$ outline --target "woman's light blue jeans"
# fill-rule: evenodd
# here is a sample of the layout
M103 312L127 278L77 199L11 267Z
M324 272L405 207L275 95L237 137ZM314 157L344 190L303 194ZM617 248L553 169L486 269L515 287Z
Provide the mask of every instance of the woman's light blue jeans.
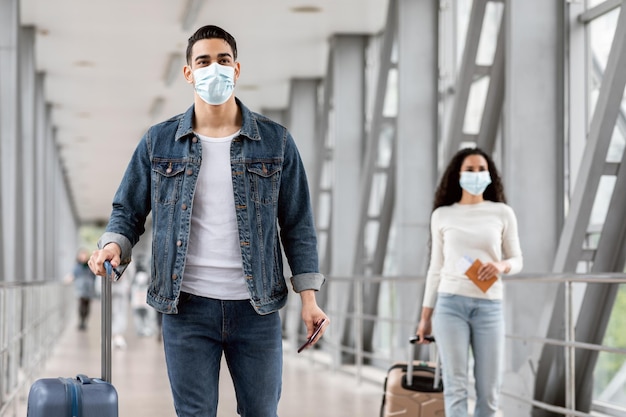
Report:
M282 334L280 317L277 312L266 315L258 315L248 300L222 301L181 292L178 315L163 315L162 327L166 361L176 412L179 417L216 417L219 392L218 388L221 358L224 354L234 385L237 401L237 413L243 417L276 417L282 382ZM236 414L233 409L229 415Z
M433 327L437 345L441 357L444 388L445 414L451 417L468 417L468 388L469 348L471 347L474 359L474 370L476 397L474 417L494 417L497 410L503 370L504 346L504 318L501 300L491 300L467 297L439 292L434 312Z

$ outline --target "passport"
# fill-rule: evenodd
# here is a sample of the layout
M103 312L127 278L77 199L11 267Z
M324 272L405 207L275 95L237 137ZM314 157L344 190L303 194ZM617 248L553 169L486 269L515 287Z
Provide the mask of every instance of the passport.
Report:
M482 262L477 258L465 272L466 276L485 293L486 293L489 288L498 280L497 276L493 276L487 280L482 281L478 279L478 269L482 266Z

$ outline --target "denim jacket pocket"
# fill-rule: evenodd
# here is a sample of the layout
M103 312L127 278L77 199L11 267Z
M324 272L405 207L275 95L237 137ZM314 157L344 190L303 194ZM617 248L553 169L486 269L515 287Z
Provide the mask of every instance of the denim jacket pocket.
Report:
M279 188L280 174L282 167L282 163L275 161L254 161L245 164L248 172L249 182L251 193L251 197L254 202L264 204L272 204L276 202L278 198Z
M168 205L175 204L179 197L183 179L186 163L180 160L156 159L152 161L152 167L154 190L154 198L157 203Z

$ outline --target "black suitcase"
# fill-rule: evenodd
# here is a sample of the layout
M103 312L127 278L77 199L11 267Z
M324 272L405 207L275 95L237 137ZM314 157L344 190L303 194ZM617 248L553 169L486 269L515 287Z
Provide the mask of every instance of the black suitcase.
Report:
M439 362L437 356L433 362L413 361L414 353L414 345L418 338L413 336L410 340L409 358L406 363L397 363L390 367L384 385L384 394L382 402L380 416L385 417L393 416L430 417L445 417L443 394L443 385L441 381ZM426 336L429 340L434 341L433 336Z
M118 417L118 400L117 391L111 383L111 281L109 277L102 277L102 284L102 378L90 378L80 373L76 378L45 378L35 381L29 390L27 409L27 417ZM111 264L106 265L108 271Z

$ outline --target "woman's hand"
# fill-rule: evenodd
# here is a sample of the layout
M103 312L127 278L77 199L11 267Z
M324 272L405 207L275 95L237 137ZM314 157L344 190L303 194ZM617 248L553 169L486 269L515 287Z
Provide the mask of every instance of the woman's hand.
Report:
M421 318L416 332L416 336L418 336L418 341L415 343L422 344L426 344L431 343L425 339L425 336L432 334L432 323L431 319L433 311L433 308L423 307L422 312Z
M483 281L490 279L495 276L499 274L506 273L510 270L510 266L508 262L504 261L498 262L489 262L485 263L479 268L478 273L478 280Z

